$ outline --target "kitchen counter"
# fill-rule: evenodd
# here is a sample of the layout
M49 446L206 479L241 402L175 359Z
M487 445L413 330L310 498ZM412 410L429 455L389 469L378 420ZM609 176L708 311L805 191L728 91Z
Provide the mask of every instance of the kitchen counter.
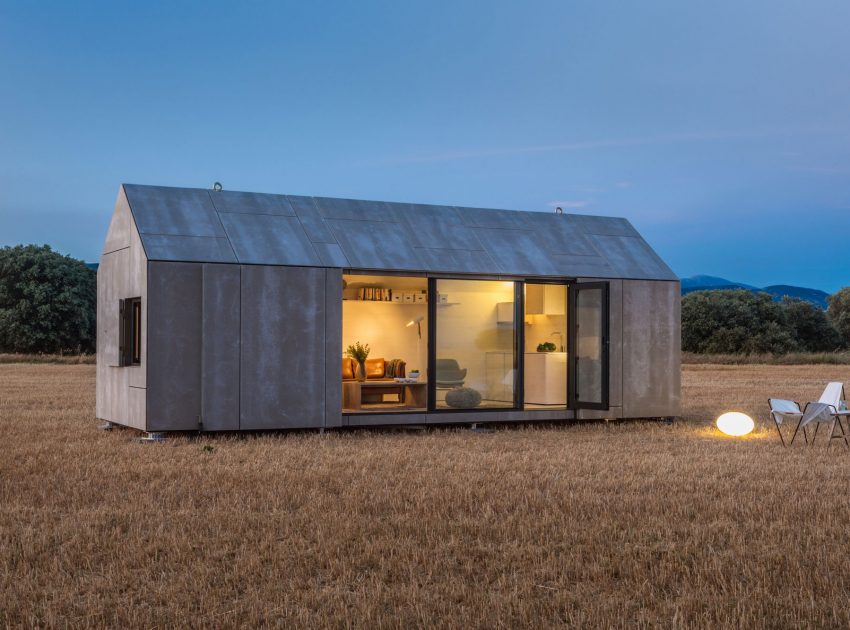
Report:
M525 402L530 404L553 405L566 405L567 381L567 352L528 352L524 354L525 374Z

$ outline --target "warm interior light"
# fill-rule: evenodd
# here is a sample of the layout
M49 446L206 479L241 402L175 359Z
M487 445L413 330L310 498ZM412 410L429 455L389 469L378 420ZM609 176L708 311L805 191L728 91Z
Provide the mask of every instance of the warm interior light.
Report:
M754 427L754 420L745 414L740 412L728 412L719 416L716 421L716 425L720 431L727 435L734 436L742 436L751 432Z

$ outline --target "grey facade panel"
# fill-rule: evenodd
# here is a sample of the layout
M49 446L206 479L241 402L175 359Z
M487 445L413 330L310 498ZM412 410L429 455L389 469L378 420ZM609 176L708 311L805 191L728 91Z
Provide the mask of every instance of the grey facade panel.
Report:
M406 218L406 224L411 227L412 237L412 244L417 247L436 249L472 250L479 251L484 249L478 238L475 229L453 220L451 215L456 212L454 208L446 208L440 211L429 209L419 212L415 206Z
M326 222L339 243L343 252L353 267L368 269L422 270L424 265L419 259L416 251L411 245L410 236L406 228L397 223L376 221L327 219Z
M460 207L456 207L457 212L464 224L472 227L493 228L497 228L511 230L517 230L528 229L527 218L522 216L527 213L520 211L498 210L478 208Z
M109 226L102 253L106 254L129 247L131 242L131 236L135 230L132 217L123 187L119 191L115 209Z
M291 196L287 196L288 201L293 208L300 221L305 232L311 242L316 243L320 243L337 244L336 240L325 223L312 197Z
M500 272L495 263L488 253L484 251L474 251L450 249L436 249L416 248L417 257L426 268L434 272L494 274Z
M342 271L338 269L326 269L325 274L325 302L326 306L324 326L325 394L325 427L337 427L342 425L342 410L341 389L342 378L341 367L342 339Z
M227 238L142 234L141 237L150 260L185 262L208 262L235 263L237 260Z
M557 254L550 254L549 257L556 270L556 275L571 277L579 277L583 276L597 278L610 278L616 275L606 260L598 256L588 256Z
M295 216L295 212L286 197L282 195L228 191L210 192L210 199L219 213L237 213L279 215Z
M313 246L323 266L334 268L344 268L352 266L350 262L343 252L341 248L338 244L324 243L315 242Z
M148 383L147 430L196 430L201 413L202 299L202 264L151 261L149 265L148 296Z
M322 264L296 216L276 216L264 214L247 214L223 213L221 219L239 263L286 265L318 266Z
M486 251L494 261L499 271L506 274L551 276L558 275L558 269L551 257L537 245L537 240L534 232L527 230L479 229L476 232Z
M629 221L623 218L613 217L602 217L586 215L569 215L570 221L577 225L581 231L586 234L620 236L637 236L638 232L634 228Z
M318 197L313 197L320 215L325 219L336 219L366 221L398 222L402 219L397 206L385 202L377 201L346 199Z
M204 431L239 430L240 358L240 265L204 264L203 269L203 284L202 325L203 347L201 367L202 383L201 417Z
M681 310L680 282L636 281L623 281L623 404L624 416L632 418L673 416L680 414L681 390Z
M240 429L272 429L321 427L325 421L326 354L323 350L325 342L326 301L325 270L320 268L256 266L243 266L241 289L241 346Z
M140 233L158 238L144 238L153 251L150 259L209 262L231 262L234 254L242 263L341 267L391 271L477 273L487 266L479 256L457 253L486 251L498 272L507 275L576 276L673 280L678 279L643 240L627 220L618 218L358 200L264 194L124 185ZM162 238L166 235L229 239L231 250L223 247L225 242ZM446 258L421 250L453 250Z
M124 188L139 232L143 234L160 234L190 236L225 237L225 235L207 190L199 189L172 188L155 186L142 186L125 184Z
M590 235L598 250L604 253L614 271L614 277L629 279L654 279L677 280L676 276L651 249L641 237L635 236Z
M560 215L528 212L526 219L529 229L533 230L540 246L548 253L566 255L600 256L600 254L574 220L574 215Z

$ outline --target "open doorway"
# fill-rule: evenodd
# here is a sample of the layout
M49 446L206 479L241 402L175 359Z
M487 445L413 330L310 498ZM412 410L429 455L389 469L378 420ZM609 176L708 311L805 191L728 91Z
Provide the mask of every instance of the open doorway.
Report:
M346 274L343 278L342 313L342 413L367 413L425 411L427 407L428 297L426 277L416 277Z
M549 284L525 282L524 341L524 409L566 409L568 398L568 312L568 287L564 284Z

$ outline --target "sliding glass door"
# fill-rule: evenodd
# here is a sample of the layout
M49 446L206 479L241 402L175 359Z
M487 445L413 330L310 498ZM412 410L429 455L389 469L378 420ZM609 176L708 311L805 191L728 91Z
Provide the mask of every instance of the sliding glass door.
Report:
M438 279L433 282L436 293L433 300L435 317L432 356L433 378L429 375L435 409L462 409L514 408L516 404L517 369L515 308L516 310L515 283L509 281Z

